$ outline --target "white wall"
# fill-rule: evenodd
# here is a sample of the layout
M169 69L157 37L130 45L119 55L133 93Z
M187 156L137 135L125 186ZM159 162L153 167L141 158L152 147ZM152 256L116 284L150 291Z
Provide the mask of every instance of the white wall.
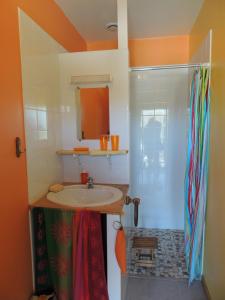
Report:
M121 300L121 295L122 291L121 286L121 272L119 267L117 261L115 253L115 243L117 232L113 227L113 222L119 222L121 218L117 215L109 215L108 213L107 218L107 280L109 299L112 300Z
M81 142L77 139L76 126L75 86L70 85L71 76L78 75L105 74L110 73L114 79L109 85L110 121L110 134L120 134L120 149L129 149L129 87L128 64L128 49L122 50L98 51L74 53L60 54L61 93L62 103L62 143L64 149L71 149L76 146L87 146L93 149L99 149L99 140L84 140ZM80 173L82 169L86 169L96 182L107 183L129 183L129 155L112 157L110 162L106 157L81 157L79 161L70 156L66 156L62 158L64 171L64 181L69 182L78 182L80 179Z
M178 69L141 71L131 72L131 162L131 195L134 197L140 197L141 199L139 218L139 226L148 228L179 229L184 229L184 185L186 154L186 124L188 89L187 90L188 78L188 68Z
M58 54L66 51L24 13L20 11L20 37L22 68L22 74L23 94L25 117L26 149L28 178L29 200L30 202L43 196L47 192L49 184L62 181L62 163L55 153L57 149L61 148L61 134L60 127L61 123L60 110L60 94L59 65Z

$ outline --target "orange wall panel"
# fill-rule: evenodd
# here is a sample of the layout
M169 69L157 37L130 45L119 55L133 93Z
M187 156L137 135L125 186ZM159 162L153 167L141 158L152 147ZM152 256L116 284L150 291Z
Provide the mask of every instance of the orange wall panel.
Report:
M131 67L152 66L158 65L179 64L184 64L188 63L189 57L189 38L188 34L183 36L175 36L155 38L137 39L133 39L129 40L130 65ZM117 41L97 41L93 42L87 42L87 50L91 51L100 50L104 50L117 49Z
M87 50L89 51L106 50L117 49L118 47L118 42L113 40L102 40L104 41L99 41L87 42Z
M0 158L0 176L1 188L0 203L1 207L0 212L0 243L1 247L0 256L0 299L9 300L27 300L31 294L32 290L32 282L28 214L28 204L26 162L24 153L20 158L16 158L15 153L15 137L20 136L24 142L23 107L19 36L18 17L18 7L20 7L69 51L80 50L84 50L86 46L84 40L80 38L76 31L65 17L53 0L31 0L27 1L3 0L0 3L0 28L1 32L0 63L0 140L1 147Z
M183 64L188 63L189 55L188 49L189 45L189 36L175 36L173 37L154 38L148 39L135 39L129 41L130 59L130 64L132 67L147 66L161 65L178 64Z

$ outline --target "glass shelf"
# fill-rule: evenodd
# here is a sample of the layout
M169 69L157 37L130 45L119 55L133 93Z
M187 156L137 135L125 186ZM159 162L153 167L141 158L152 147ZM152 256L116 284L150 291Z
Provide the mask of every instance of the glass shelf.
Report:
M98 150L92 149L94 150L84 151L66 150L58 150L56 153L59 155L71 155L86 156L107 156L120 155L124 155L128 154L128 150L117 150L119 151L108 150L106 151Z

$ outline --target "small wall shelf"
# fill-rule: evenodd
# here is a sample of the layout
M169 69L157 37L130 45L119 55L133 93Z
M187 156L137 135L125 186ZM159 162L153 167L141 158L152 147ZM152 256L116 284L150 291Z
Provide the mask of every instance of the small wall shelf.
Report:
M120 150L116 151L110 150L104 151L100 150L96 150L92 149L94 150L84 151L66 150L58 150L56 153L59 155L76 155L81 156L79 155L98 156L107 156L120 155L124 155L128 154L128 150Z

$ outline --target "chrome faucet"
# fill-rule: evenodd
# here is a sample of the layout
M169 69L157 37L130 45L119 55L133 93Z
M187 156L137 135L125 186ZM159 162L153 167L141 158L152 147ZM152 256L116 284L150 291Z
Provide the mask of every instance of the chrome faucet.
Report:
M93 177L88 177L87 188L89 189L93 189L94 187Z

